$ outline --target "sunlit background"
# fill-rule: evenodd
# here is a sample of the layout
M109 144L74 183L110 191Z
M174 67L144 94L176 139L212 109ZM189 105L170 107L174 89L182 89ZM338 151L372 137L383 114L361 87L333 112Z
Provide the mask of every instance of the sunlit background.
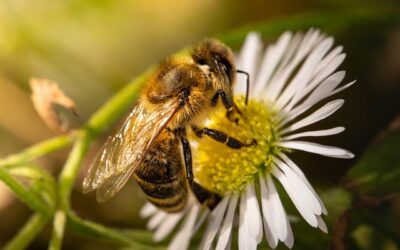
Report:
M313 0L299 1L295 0L273 1L258 0L252 1L175 0L171 1L93 0L48 1L42 0L0 0L0 158L55 135L39 117L33 107L30 97L29 78L34 77L47 78L57 82L67 95L75 100L79 116L75 122L75 126L82 124L110 97L132 79L163 58L206 37L222 35L244 25L294 16L304 13L323 12L357 11L367 6L395 10L400 8L399 1L377 1ZM352 24L336 29L321 30L335 37L335 43L343 45L347 57L341 69L347 70L347 82L356 79L358 83L341 95L346 101L344 108L319 126L326 127L330 124L343 124L346 128L346 132L334 138L323 138L319 142L351 149L358 157L379 133L399 114L400 100L400 20L369 23L367 17L364 23ZM88 154L73 195L72 206L79 216L107 225L125 228L143 228L146 222L138 217L138 211L145 200L132 180L118 196L103 204L98 204L93 194L83 195L81 189L81 181L89 163L101 143L101 138ZM349 167L355 164L358 160L347 161L295 153L295 159L319 190L338 185ZM31 211L16 199L12 193L0 182L0 248L13 236L29 217ZM67 233L64 243L64 249L109 249L113 245ZM56 176L59 172L68 154L67 150L38 161ZM30 249L46 249L51 232L51 224L31 244ZM400 201L391 203L392 219L400 225ZM388 249L400 249L398 241L390 243ZM365 243L362 249L378 249ZM400 229L397 225L396 237L400 237ZM314 26L311 19L310 27Z

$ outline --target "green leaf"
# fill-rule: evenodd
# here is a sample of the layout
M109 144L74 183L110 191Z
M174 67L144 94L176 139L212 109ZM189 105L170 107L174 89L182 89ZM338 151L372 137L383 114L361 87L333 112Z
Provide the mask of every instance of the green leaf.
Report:
M358 191L362 193L375 195L382 194L386 194L400 191L400 136L400 132L393 132L377 143L369 147L356 165L349 170L347 176L350 186L355 187Z

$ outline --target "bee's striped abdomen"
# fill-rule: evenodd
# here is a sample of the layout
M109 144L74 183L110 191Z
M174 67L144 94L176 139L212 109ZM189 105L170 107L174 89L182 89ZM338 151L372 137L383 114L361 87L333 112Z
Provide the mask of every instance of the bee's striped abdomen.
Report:
M177 178L168 182L163 183L155 182L146 179L136 173L134 176L138 184L142 189L145 194L148 201L149 201L159 208L169 212L173 212L178 211L182 209L186 203L187 195L187 190L185 181L181 178Z
M184 175L185 171L182 165L181 155L179 147L180 146L179 142L172 134L165 130L159 137L147 153L144 160L141 164L144 165L137 168L133 176L145 194L148 201L149 201L159 208L169 212L173 212L180 211L186 204L188 188L187 185L187 181Z

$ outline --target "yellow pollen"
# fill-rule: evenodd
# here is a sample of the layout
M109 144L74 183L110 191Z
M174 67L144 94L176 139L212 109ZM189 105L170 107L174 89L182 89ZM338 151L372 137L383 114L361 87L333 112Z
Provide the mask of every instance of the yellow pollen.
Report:
M249 181L253 181L257 177L259 172L266 174L271 171L271 160L280 148L275 145L278 140L277 136L275 118L276 120L276 113L266 105L256 100L249 100L249 104L245 105L243 96L235 98L235 102L242 114L234 114L239 120L238 124L226 118L226 110L222 108L219 109L212 115L207 127L221 131L232 137L239 140L244 143L250 144L254 138L258 142L254 145L237 149L233 149L206 136L199 140L197 149L195 150L194 167L194 172L195 180L209 190L221 195L242 190Z

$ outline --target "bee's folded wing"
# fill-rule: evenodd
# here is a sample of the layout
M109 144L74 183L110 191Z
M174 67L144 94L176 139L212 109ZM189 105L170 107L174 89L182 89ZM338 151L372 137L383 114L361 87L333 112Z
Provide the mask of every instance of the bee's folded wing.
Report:
M118 130L107 139L102 149L95 160L92 164L83 182L83 190L85 193L97 189L96 195L99 202L106 201L115 195L124 185L138 166L139 166L152 143L159 134L166 126L180 108L179 101L176 97L161 105L157 105L151 110L147 110L140 102L134 107L129 115Z

